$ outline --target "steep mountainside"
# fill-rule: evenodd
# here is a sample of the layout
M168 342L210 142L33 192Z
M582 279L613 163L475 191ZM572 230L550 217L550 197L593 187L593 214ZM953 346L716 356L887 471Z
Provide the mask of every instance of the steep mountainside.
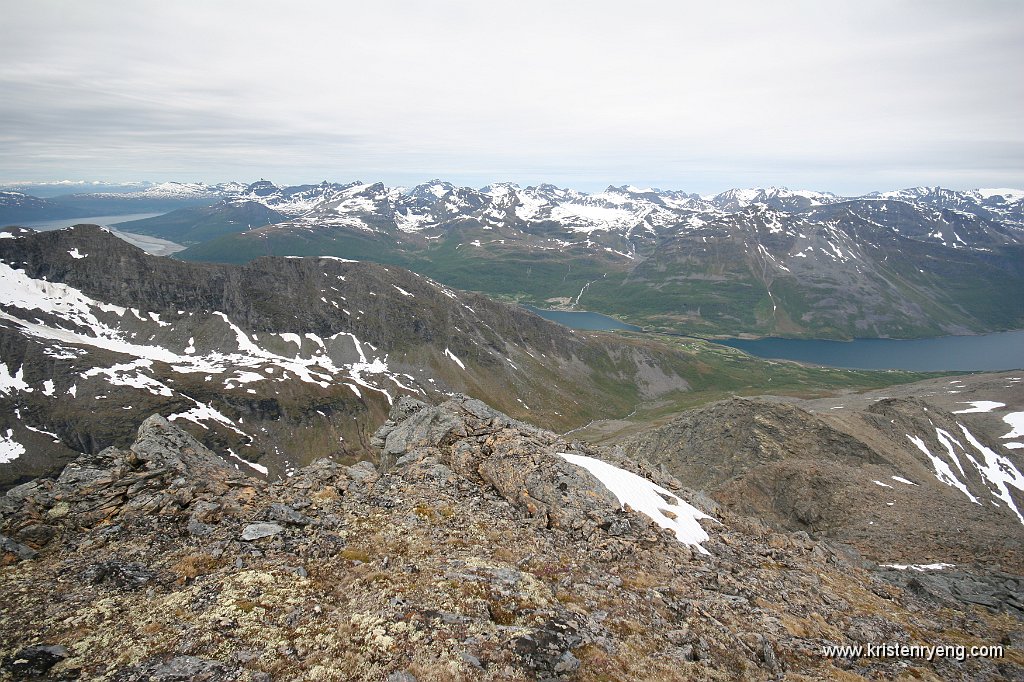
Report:
M691 357L659 343L595 333L575 333L515 307L450 289L424 277L396 268L324 258L263 258L243 267L188 263L151 256L94 226L49 232L7 232L0 242L0 474L0 485L53 470L81 452L96 453L108 445L126 446L142 418L158 411L238 462L276 477L325 454L351 458L366 456L368 435L383 421L389 406L402 393L433 400L453 392L469 393L512 414L563 430L595 418L626 415L638 401L685 390Z
M158 415L145 420L131 446L80 457L55 480L29 482L0 497L0 671L12 677L125 680L399 680L674 679L703 680L819 679L886 679L1001 680L1024 676L1019 613L1021 577L1003 573L982 577L961 572L915 577L863 563L844 549L799 533L780 533L721 509L691 507L696 497L676 480L654 469L516 422L472 399L458 396L436 408L402 397L374 441L395 458L383 471L322 460L275 484L248 478ZM952 646L901 657L840 654L825 647L878 644ZM993 658L967 653L976 646L1002 648ZM1000 595L989 609L967 600Z
M709 492L715 500L737 513L756 516L789 530L802 530L850 543L878 562L919 564L984 562L1020 572L1024 569L1024 481L1020 422L1024 414L1024 385L1018 375L975 375L953 380L937 380L854 396L808 401L733 399L686 412L664 425L625 439L623 446L630 455L664 466L687 486Z

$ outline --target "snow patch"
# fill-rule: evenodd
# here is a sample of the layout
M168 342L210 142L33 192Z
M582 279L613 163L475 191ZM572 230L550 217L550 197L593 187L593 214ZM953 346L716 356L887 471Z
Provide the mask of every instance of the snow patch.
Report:
M1015 513L1022 524L1024 524L1024 517L1016 506L1013 496L1009 492L1008 485L1024 493L1024 476L1009 459L996 453L979 442L967 428L960 423L960 428L968 442L984 457L984 466L972 458L971 460L985 480L993 495L1002 500Z
M465 366L463 362L457 357L446 347L444 354L455 362L461 369L465 370Z
M6 363L0 363L0 394L5 394L9 395L19 391L28 392L32 392L33 389L23 380L24 367L20 367L17 372L12 375L8 369Z
M918 449L928 457L932 464L935 470L935 476L939 481L957 489L967 496L970 500L976 504L981 504L975 496L971 493L963 482L959 480L946 462L931 453L922 439L916 436L906 434L908 439L916 445Z
M153 361L146 359L140 359L132 362L114 365L108 368L94 367L81 374L82 378L87 378L103 374L110 385L126 386L146 390L155 395L170 397L174 394L170 388L161 382L149 376L142 374L141 369L152 367Z
M392 284L393 287L403 295L407 297L416 297L411 293L396 285Z
M939 570L943 570L949 568L954 568L956 564L940 563L934 563L932 564L881 564L880 567L891 568L898 570L912 570L920 572Z
M700 553L709 554L699 543L709 539L709 535L700 524L699 520L712 518L679 498L674 494L644 478L613 465L591 457L566 453L558 453L567 461L588 471L616 496L623 508L627 506L646 515L658 525L674 532L680 542L696 547Z
M981 400L979 401L962 402L959 404L968 404L972 406L970 408L957 411L954 411L953 414L979 413L989 412L995 409L1005 407L1005 403L991 401Z
M13 429L8 429L5 434L0 434L0 464L10 463L26 452L25 447L13 439Z
M233 458L238 460L247 466L255 470L264 475L269 475L269 471L267 467L263 465L249 461L236 454L230 447L228 450L228 455Z
M234 422L208 404L199 402L194 399L190 398L196 406L187 412L174 414L167 417L168 421L174 421L180 418L194 423L200 426L206 427L202 422L207 420L216 422L221 424L243 436L248 437L244 432L237 428Z
M1014 412L1003 417L1004 422L1011 426L1011 431L1000 438L1007 439L1024 437L1024 412Z

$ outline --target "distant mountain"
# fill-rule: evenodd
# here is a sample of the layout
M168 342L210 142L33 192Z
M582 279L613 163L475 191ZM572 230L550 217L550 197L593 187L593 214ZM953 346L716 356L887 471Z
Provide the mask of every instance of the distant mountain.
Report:
M63 180L59 181L22 182L10 183L5 186L0 186L0 190L16 191L42 198L49 198L66 195L71 193L128 192L139 192L155 183L145 182L135 182L121 183L101 181L73 181Z
M114 224L118 229L131 233L154 236L185 245L203 242L223 235L246 231L252 228L282 222L288 219L285 215L267 207L262 203L250 201L225 201L209 206L182 208L159 216Z
M656 328L707 334L763 334L836 337L875 336L907 337L979 332L1024 326L1024 192L1005 190L958 192L935 188L920 188L854 198L776 188L728 191L713 197L625 186L591 194L545 185L523 188L506 182L475 190L436 180L405 190L363 183L331 188L322 201L289 221L193 246L179 255L183 259L240 262L266 253L301 255L328 254L402 265L452 285L537 304L598 310ZM984 294L995 289L1005 294L997 300Z
M262 258L243 267L187 263L149 255L99 228L81 225L71 229L37 233L19 231L0 234L0 344L0 433L13 457L0 465L0 485L46 472L78 455L129 442L141 418L158 411L243 465L280 476L325 454L351 459L365 456L368 435L382 423L390 406L401 394L436 400L456 392L469 394L541 424L566 429L594 418L625 415L641 400L686 390L691 357L660 343L573 332L521 309L454 290L403 269L327 258Z
M177 257L188 260L240 263L265 255L330 255L404 266L446 284L541 306L597 310L655 329L710 335L744 334L825 337L913 337L982 332L1024 327L1024 191L1008 189L953 190L923 187L852 197L775 187L731 190L712 196L624 185L589 194L546 184L526 188L503 182L475 190L438 179L409 188L390 188L380 183L318 184L283 187L266 180L215 185L167 183L129 194L95 193L32 201L20 194L8 210L19 216L74 209L78 215L180 210L123 228L191 245Z
M14 224L19 221L31 221L36 220L59 219L75 215L75 210L50 200L40 198L16 191L0 191L0 225Z
M232 183L211 186L200 183L185 183L170 182L155 184L144 183L137 186L99 186L88 184L66 184L46 185L41 188L48 198L44 199L22 191L0 192L0 225L14 224L20 221L32 221L89 216L171 211L182 208L209 205L235 193L243 186ZM66 193L76 189L90 189L99 191ZM54 194L54 188L62 189L64 193ZM37 189L28 185L26 189Z

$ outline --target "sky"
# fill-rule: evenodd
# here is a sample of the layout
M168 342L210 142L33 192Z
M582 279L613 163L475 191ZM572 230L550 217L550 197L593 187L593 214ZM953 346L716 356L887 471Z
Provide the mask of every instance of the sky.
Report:
M852 194L922 185L957 188L1024 186L1024 1L863 0L569 1L278 1L0 0L0 182L67 180L215 182L267 178L279 184L360 180L407 186L436 177L477 188L494 181L555 184L587 191L623 184L710 193L733 187L784 186Z

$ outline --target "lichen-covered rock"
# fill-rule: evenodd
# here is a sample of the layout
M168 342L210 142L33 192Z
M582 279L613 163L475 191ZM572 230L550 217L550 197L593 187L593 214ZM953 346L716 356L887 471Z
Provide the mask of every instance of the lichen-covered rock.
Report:
M587 446L567 443L555 435L510 419L476 400L463 396L457 396L437 406L416 405L409 399L398 402L388 424L376 434L384 444L385 454L410 453L401 461L404 468L428 459L439 462L471 482L488 486L528 515L537 524L543 527L559 528L583 537L590 537L600 529L619 527L618 519L622 514L618 499L588 471L567 462L558 453L571 450L582 451Z
M602 457L685 497L690 494L673 478L641 464L515 422L476 402L458 396L438 406L406 404L392 414L396 461L382 472L368 463L350 467L323 459L271 485L215 465L170 425L153 420L137 447L83 459L58 479L17 487L0 507L0 532L17 542L37 541L37 557L0 567L0 676L124 681L415 680L695 679L699 680L836 679L851 673L882 679L909 674L922 679L989 680L1020 678L1024 667L1012 652L1024 645L1017 617L951 597L865 569L857 554L833 542L816 542L805 533L783 534L722 508L703 555L620 504L587 470L566 463L560 451ZM1006 643L1006 659L844 659L822 656L823 645L862 643L876 639L895 642ZM1006 573L984 590L958 583L956 590L977 595L1015 595L1021 579ZM162 502L146 512L137 506L141 500ZM58 647L49 658L34 647Z
M0 669L8 673L15 679L30 679L43 677L56 664L69 656L69 652L66 647L58 645L45 645L39 644L23 648L12 656L5 659L0 664Z
M154 572L144 565L136 562L128 562L116 560L110 560L94 564L86 569L82 574L82 578L92 584L97 584L108 582L120 587L133 590L139 589L152 581L156 577Z
M231 682L239 680L255 680L269 679L264 675L246 675L236 667L220 661L203 659L193 656L179 655L177 656L159 656L117 672L112 678L113 682Z
M11 541L38 551L66 532L123 522L156 527L165 532L180 523L184 532L199 536L210 534L210 524L226 513L239 513L249 507L262 483L238 472L189 435L159 415L153 415L140 425L138 439L127 451L110 447L96 454L85 454L66 466L55 480L41 479L11 489L4 498L7 504L1 506Z
M37 552L26 546L0 534L0 565L4 565L18 561L32 559L37 556Z

